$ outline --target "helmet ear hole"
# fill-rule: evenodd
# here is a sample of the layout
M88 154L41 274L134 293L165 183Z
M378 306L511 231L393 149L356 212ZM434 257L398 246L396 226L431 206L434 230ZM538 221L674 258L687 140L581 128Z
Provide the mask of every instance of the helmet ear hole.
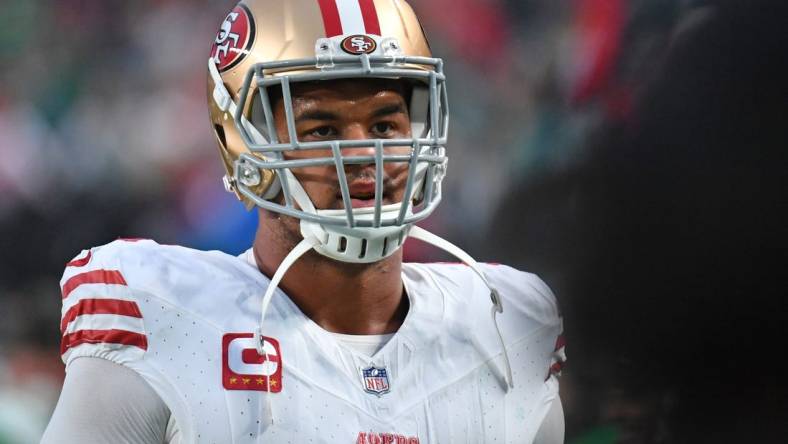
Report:
M218 124L213 125L216 137L220 144L222 149L226 149L227 144L225 132L223 126Z
M232 157L227 148L228 145L225 130L223 126L219 124L214 124L213 126L216 138L219 144L219 151L223 161L227 167L228 173L232 170L233 161Z

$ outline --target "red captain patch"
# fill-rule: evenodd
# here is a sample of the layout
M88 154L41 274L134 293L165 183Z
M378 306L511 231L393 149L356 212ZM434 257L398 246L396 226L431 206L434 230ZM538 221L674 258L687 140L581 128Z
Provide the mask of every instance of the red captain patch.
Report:
M264 336L263 355L259 355L256 349L254 335L250 333L228 333L223 336L222 343L222 382L225 389L230 390L252 390L279 393L282 389L282 362L279 344L276 339Z
M255 25L251 13L245 5L239 4L229 13L221 25L211 49L211 56L219 71L223 72L234 67L244 59L248 53L254 41L255 35Z

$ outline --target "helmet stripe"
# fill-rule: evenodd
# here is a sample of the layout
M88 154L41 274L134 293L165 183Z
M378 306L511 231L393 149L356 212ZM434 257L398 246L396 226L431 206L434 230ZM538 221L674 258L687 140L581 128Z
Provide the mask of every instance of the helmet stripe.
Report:
M339 13L342 24L343 34L365 34L365 24L363 15L358 0L335 0Z
M323 20L326 37L333 37L338 35L357 34L368 34L381 35L379 20L375 5L373 0L318 0Z
M362 15L365 29L367 34L381 35L380 27L377 12L375 7L374 0L358 0Z
M331 37L343 34L342 23L340 19L339 11L337 5L336 0L318 0L323 20L326 37Z

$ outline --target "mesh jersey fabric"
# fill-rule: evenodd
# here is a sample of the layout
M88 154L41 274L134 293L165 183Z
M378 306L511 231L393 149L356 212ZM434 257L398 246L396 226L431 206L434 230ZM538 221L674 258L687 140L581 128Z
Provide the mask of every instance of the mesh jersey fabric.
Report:
M349 414L351 408L378 401L360 391L354 370L340 368L346 346L303 316L282 292L274 300L272 335L283 339L287 390L280 396L221 388L221 333L250 331L251 322L256 322L254 310L267 280L252 264L217 252L204 252L147 241L133 242L118 241L83 252L68 268L62 281L64 301L62 328L64 335L63 358L69 372L61 401L66 407L72 381L91 377L79 377L83 363L102 358L132 369L170 411L170 415L190 436L184 439L197 442L201 432L242 442L255 440L253 430L231 435L260 412L252 399L272 399L278 428L299 426L292 421L308 419L302 415L282 414L298 404L288 404L287 399L326 398L326 389L337 388L341 403L324 412L328 415ZM412 304L403 327L374 356L388 366L395 388L380 401L401 409L404 402L419 402L425 392L432 402L459 407L481 412L496 412L492 417L466 416L482 425L506 414L508 424L521 424L522 429L505 432L509 442L532 442L518 437L519 430L533 437L557 394L557 381L545 375L560 327L551 293L537 277L505 267L486 267L506 298L507 311L502 319L506 338L522 355L518 373L520 392L504 398L499 394L484 400L493 404L464 406L456 402L458 396L472 400L479 389L497 392L494 366L484 360L495 360L497 341L492 341L490 319L475 315L482 308L489 308L489 301L474 278L461 266L408 264L402 276ZM418 432L422 442L444 442L430 434L487 437L478 426L467 434L450 427L457 417L438 408L424 432ZM125 379L100 386L115 399L125 399L122 389L135 385ZM113 412L108 408L89 418L97 422L119 422L98 414ZM525 401L525 409L501 408L503 398L507 403ZM476 381L480 376L487 386L468 386L464 381ZM413 344L424 347L425 353L409 354ZM422 376L406 372L422 368L430 371ZM445 375L452 377L454 387L444 384ZM419 412L404 404L409 417ZM390 353L404 344L403 354ZM396 417L388 424L399 427ZM319 363L318 372L309 369ZM52 421L64 416L56 413Z

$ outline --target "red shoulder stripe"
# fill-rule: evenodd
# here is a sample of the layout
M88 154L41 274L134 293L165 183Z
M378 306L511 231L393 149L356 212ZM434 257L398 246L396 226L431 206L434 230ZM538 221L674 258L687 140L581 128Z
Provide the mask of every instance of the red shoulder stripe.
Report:
M82 299L77 304L70 308L62 319L60 329L63 334L68 324L81 315L102 314L109 314L126 316L138 318L142 318L142 315L137 304L132 301L113 299Z
M556 340L554 351L557 351L564 347L565 347L566 343L565 339L563 335L559 335Z
M82 330L63 336L60 350L61 354L76 346L87 343L89 344L108 343L135 346L147 351L147 340L145 335L129 331L112 329L114 330Z
M545 379L546 382L552 375L560 376L563 368L563 363L561 362L554 362L550 367L548 371L548 373Z
M100 283L107 284L128 285L120 272L116 270L106 270L100 269L78 274L68 279L62 288L62 296L64 300L76 288L83 284Z
M92 250L89 250L86 256L82 258L72 260L66 264L66 267L81 267L87 264L91 260L92 254Z

